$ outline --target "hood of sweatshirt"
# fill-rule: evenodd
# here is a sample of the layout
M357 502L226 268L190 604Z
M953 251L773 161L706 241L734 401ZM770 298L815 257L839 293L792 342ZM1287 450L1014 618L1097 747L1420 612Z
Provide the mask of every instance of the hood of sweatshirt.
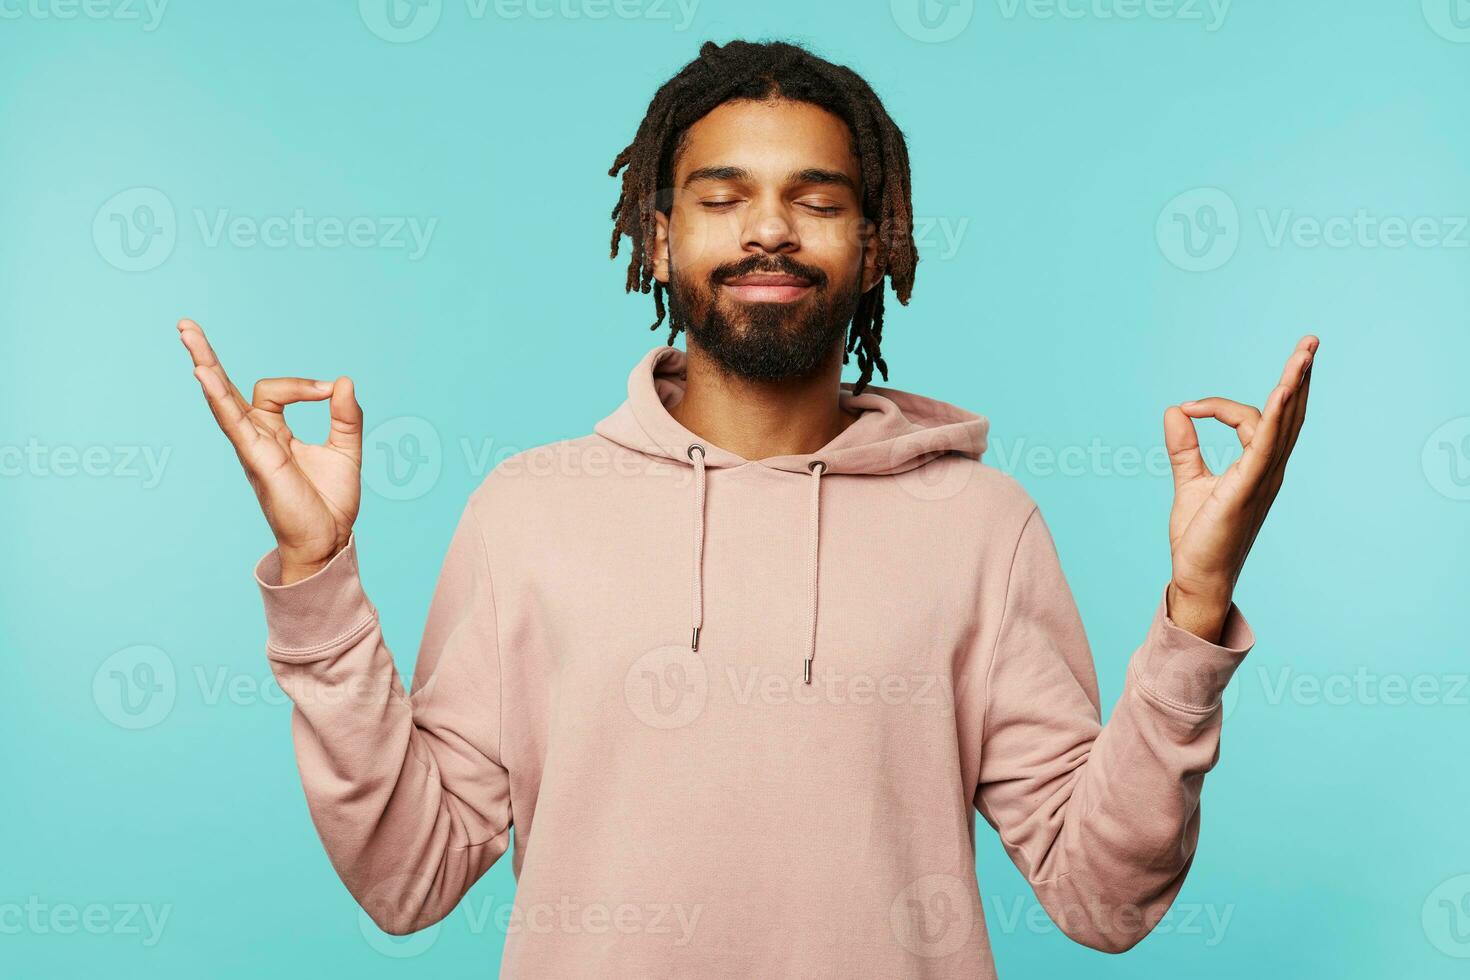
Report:
M913 470L945 455L958 454L979 461L987 445L988 419L946 402L894 388L870 384L856 396L851 382L839 383L839 405L861 415L841 433L815 452L749 460L709 442L684 427L668 412L685 394L687 353L679 348L662 345L650 349L629 373L627 400L594 427L595 433L630 450L692 468L691 495L691 649L697 652L703 613L702 579L706 470L754 464L810 477L808 536L808 612L802 680L809 685L816 643L818 601L821 479L825 475L890 476Z

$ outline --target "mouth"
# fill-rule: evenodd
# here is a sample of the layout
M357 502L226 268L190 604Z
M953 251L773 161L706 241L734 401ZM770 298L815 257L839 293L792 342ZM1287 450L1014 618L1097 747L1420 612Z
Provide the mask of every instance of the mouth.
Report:
M812 288L811 280L788 274L756 272L723 280L721 288L728 292L733 298L747 302L792 302L805 296Z

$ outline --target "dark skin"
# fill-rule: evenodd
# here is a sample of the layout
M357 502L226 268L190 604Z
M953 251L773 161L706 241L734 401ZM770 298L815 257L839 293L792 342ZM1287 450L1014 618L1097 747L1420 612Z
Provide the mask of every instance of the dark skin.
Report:
M658 215L654 276L668 284L671 252L680 276L703 282L715 268L753 256L785 256L822 272L830 285L855 284L865 292L881 283L871 225L862 217L860 176L848 128L839 118L813 105L779 100L726 102L693 125L674 169L675 199L670 216ZM1286 464L1302 428L1318 338L1308 334L1299 341L1263 409L1217 396L1171 406L1164 413L1164 435L1174 472L1175 496L1168 527L1173 568L1165 603L1175 624L1211 642L1218 643L1241 569L1284 478ZM198 323L185 318L177 325L208 405L239 458L280 549L282 584L291 584L317 572L346 545L359 509L363 416L350 379L266 378L257 383L248 402L230 380ZM775 382L752 381L722 373L690 337L686 394L670 412L686 429L749 460L816 452L857 419L838 402L843 345L840 336L826 359L806 376ZM811 288L756 276L721 284L711 299L738 330L748 303L785 303L797 311L814 300ZM1243 452L1219 475L1206 469L1192 420L1212 417L1236 430ZM285 406L303 401L329 401L332 432L323 444L306 444L295 438L284 419Z
M742 100L722 104L690 127L674 168L675 202L670 216L659 213L654 251L654 276L668 284L671 240L678 274L703 282L714 267L753 255L787 255L822 270L832 284L857 280L864 291L877 285L876 246L860 207L862 184L849 129L841 119L814 105L783 100L760 102ZM747 459L813 452L828 443L859 417L837 403L844 345L839 337L819 370L807 377L770 383L736 377L720 371L692 337L687 338L687 388L670 413L691 432ZM814 290L754 283L723 286L716 297L738 329L743 320L740 308L748 302L781 302L795 307L815 303Z

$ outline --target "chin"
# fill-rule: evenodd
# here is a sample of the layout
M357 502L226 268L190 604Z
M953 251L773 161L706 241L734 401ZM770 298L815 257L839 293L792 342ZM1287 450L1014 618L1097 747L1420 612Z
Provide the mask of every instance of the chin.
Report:
M805 297L799 300L789 302L777 301L755 301L731 300L724 304L722 311L728 321L736 325L743 331L757 324L762 326L777 324L784 329L801 318L803 310L809 306L812 297Z

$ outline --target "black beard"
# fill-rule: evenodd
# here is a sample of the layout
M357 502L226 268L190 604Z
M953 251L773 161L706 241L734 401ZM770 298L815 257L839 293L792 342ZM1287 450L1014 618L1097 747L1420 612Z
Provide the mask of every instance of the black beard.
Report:
M806 378L821 370L843 338L854 315L861 294L857 278L830 290L828 278L822 271L778 254L773 256L752 255L743 260L716 267L703 284L678 275L671 264L668 308L672 324L680 326L691 340L728 374L751 381L772 382ZM715 297L723 280L756 271L802 276L812 282L813 296L797 303L734 303L744 330L723 311Z

